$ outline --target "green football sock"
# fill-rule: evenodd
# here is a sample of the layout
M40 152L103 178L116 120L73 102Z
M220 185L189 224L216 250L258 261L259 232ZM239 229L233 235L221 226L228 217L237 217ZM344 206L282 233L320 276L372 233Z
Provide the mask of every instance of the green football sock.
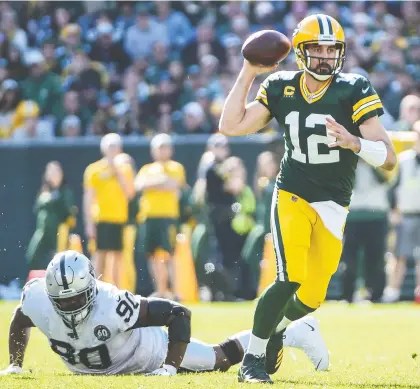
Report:
M301 318L316 310L303 304L297 297L295 293L289 300L286 306L284 314L280 316L277 322L278 324L276 327L276 333L283 332L290 323Z
M267 339L269 338L284 314L285 307L288 301L298 288L299 284L292 282L282 282L276 281L268 287L262 294L259 300L254 317L254 323L252 333L256 336L262 339Z
M286 308L284 316L291 321L294 321L299 319L305 316L310 313L315 311L315 309L308 306L301 302L298 298L296 294L294 294L292 298L289 301Z

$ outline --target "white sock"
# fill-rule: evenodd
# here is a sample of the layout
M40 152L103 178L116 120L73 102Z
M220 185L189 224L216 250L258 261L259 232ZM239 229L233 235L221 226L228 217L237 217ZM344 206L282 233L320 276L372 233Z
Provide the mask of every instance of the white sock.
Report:
M230 339L235 339L239 341L244 351L245 352L246 352L249 345L251 334L251 330L244 330L231 336Z
M285 329L292 321L287 318L284 316L280 323L278 325L276 329L276 332L279 332Z
M263 339L258 337L251 333L249 343L247 350L247 353L260 356L258 355L266 354L266 347L269 340L270 339Z

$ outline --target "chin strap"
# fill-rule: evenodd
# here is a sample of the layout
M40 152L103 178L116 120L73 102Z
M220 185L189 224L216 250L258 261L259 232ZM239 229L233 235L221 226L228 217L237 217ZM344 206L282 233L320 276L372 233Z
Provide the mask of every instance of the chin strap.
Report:
M78 334L76 330L75 316L73 314L71 317L72 324L71 325L74 336L77 341L79 339Z

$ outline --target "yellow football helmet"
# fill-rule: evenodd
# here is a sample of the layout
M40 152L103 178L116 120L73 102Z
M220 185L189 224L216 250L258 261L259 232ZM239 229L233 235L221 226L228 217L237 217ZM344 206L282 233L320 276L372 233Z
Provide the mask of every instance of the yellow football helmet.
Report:
M292 42L299 68L307 71L316 79L320 81L324 81L338 73L342 70L345 58L345 50L346 46L345 41L344 31L340 24L333 18L327 15L321 14L315 14L307 17L300 22L294 32ZM310 56L306 48L307 44L330 45L335 45L336 49L335 61L331 71L327 74L318 74L315 69L311 69L311 59L323 59L323 57L318 57Z

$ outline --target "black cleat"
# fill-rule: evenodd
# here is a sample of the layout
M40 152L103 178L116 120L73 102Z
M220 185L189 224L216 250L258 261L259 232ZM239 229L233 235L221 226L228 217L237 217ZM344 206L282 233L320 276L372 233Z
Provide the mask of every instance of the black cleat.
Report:
M268 342L266 352L267 352L265 364L265 369L268 374L272 374L276 373L281 365L283 358L283 342L284 334L285 330L273 333Z
M251 354L245 354L243 361L238 373L238 381L248 383L259 383L274 384L270 377L265 370L266 358L264 354L258 356Z

